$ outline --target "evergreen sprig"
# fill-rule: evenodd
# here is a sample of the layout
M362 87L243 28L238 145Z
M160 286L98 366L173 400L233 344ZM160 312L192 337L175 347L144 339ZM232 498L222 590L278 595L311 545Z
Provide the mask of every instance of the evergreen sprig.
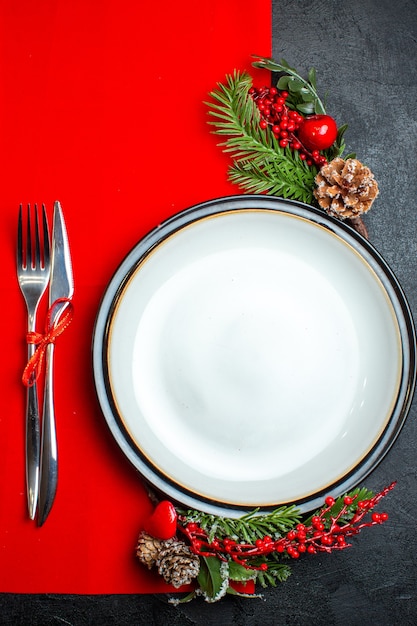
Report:
M226 537L249 543L255 543L256 539L261 539L267 535L275 538L279 538L291 529L300 521L300 514L297 508L292 506L282 506L268 513L260 514L258 508L238 518L231 518L207 514L203 512L195 510L179 511L179 514L185 516L187 522L196 522L208 535L208 540L213 541L214 537L221 539Z
M233 75L228 75L225 83L218 83L218 88L210 93L213 101L208 103L210 116L215 119L209 123L215 127L214 133L227 138L219 144L225 152L231 155L233 162L229 170L229 179L247 192L256 193L263 193L294 199L311 204L314 200L313 194L314 180L317 171L315 167L310 167L294 153L288 149L280 147L278 142L268 126L265 130L260 128L260 114L254 101L248 92L252 85L252 79L248 73L235 71Z
M286 155L288 160L280 163L274 162L270 163L268 167L259 167L255 162L249 163L234 163L229 170L229 179L247 192L252 193L265 193L269 195L274 195L286 198L290 198L311 204L313 200L312 190L314 185L314 177L317 171L307 166L299 166L297 162L299 157L289 149L282 149ZM294 161L293 166L288 165L291 160Z

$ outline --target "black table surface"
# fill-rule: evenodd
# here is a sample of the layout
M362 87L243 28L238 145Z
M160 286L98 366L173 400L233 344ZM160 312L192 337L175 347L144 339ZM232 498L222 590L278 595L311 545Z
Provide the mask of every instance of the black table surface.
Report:
M395 273L406 295L415 319L417 311L417 226L416 212L417 125L417 0L297 0L273 0L273 55L276 60L284 58L304 75L312 65L316 68L320 93L328 92L327 109L339 123L349 123L346 139L348 151L355 151L359 159L370 167L379 183L380 195L366 219L371 241ZM214 605L198 600L174 607L161 595L122 595L96 596L0 594L0 625L74 625L205 625L354 626L373 624L381 626L417 624L417 491L416 487L417 453L417 397L415 399L403 430L391 450L365 482L368 488L377 491L395 479L398 485L383 503L391 518L386 525L365 530L351 548L330 555L324 554L298 560L293 566L293 574L286 582L263 591L263 599L226 598Z

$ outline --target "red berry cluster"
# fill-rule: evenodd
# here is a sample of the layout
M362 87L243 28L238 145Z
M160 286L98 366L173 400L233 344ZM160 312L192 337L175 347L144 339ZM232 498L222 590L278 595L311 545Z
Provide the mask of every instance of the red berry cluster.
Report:
M276 539L266 536L261 539L256 540L254 544L236 541L230 538L215 538L209 541L207 532L196 522L188 522L179 517L179 528L187 538L194 553L206 557L213 556L225 561L229 558L248 569L265 571L269 568L265 561L257 565L252 560L264 557L274 552L281 554L285 553L290 557L296 559L303 553L314 554L318 552L327 552L348 547L347 538L357 534L364 528L385 522L388 518L388 514L372 512L369 521L362 520L374 507L396 484L393 483L368 500L357 502L353 512L352 507L355 503L357 496L345 496L341 507L334 513L335 500L330 496L326 498L324 507L305 524L300 523L283 537Z
M358 502L352 517L349 521L344 523L341 521L357 497L346 496L343 500L343 506L335 516L331 514L336 501L330 496L325 499L325 506L318 514L313 516L309 525L300 524L293 530L289 531L285 537L277 542L276 552L285 552L293 558L298 558L300 554L305 552L312 554L319 552L330 552L335 549L342 549L349 546L346 540L347 537L358 534L363 528L383 523L388 520L388 514L373 512L369 521L362 522L363 518L375 505L394 485L390 485L386 490L369 500Z
M268 87L264 86L259 88L253 87L249 88L249 93L255 102L259 111L261 116L260 127L264 129L270 126L273 134L282 148L288 147L293 150L299 152L300 159L305 160L308 166L315 164L319 168L327 163L326 157L317 150L310 151L300 140L297 133L305 118L298 112L289 108L286 102L289 95L288 91L280 91L274 87Z

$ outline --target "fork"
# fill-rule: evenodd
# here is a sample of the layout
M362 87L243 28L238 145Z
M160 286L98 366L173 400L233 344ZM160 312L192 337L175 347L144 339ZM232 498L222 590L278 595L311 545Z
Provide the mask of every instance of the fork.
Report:
M49 232L45 206L42 205L42 217L35 203L34 210L34 227L29 204L25 221L21 204L19 209L17 247L17 275L20 288L26 303L28 319L27 324L27 332L34 332L36 328L36 320L38 307L49 281L50 271L50 249ZM32 386L27 386L26 410L26 483L28 510L31 519L35 519L39 487L40 446L40 423L37 385L35 381ZM28 342L28 360L33 356L36 347ZM26 228L23 224L26 220Z

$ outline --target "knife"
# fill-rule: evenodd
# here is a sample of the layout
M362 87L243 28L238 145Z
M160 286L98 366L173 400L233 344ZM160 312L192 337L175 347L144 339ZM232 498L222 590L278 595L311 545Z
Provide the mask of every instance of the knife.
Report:
M52 507L56 493L58 477L58 466L57 443L54 403L54 343L49 343L46 349L46 364L42 427L40 473L38 523L39 527L44 523ZM56 325L67 308L74 291L74 286L71 259L66 227L60 202L56 201L54 205L52 240L52 253L51 276L49 292L50 322L51 326Z

